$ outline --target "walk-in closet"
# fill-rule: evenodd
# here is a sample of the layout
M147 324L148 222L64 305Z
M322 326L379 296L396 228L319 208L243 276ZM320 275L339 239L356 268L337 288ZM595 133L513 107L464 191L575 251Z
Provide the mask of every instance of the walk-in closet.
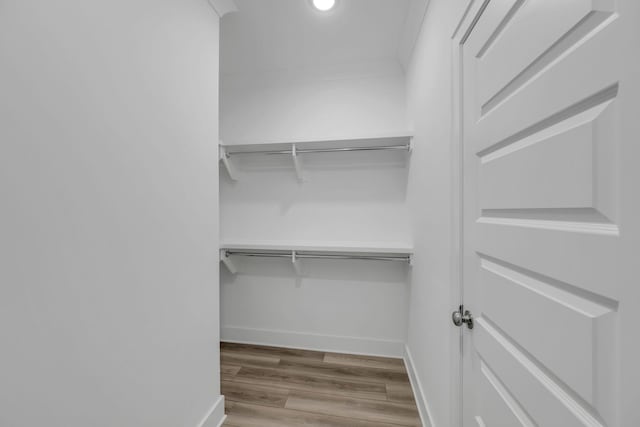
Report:
M640 119L640 0L0 0L0 427L640 427L640 341L635 319L640 301L638 262L640 251Z

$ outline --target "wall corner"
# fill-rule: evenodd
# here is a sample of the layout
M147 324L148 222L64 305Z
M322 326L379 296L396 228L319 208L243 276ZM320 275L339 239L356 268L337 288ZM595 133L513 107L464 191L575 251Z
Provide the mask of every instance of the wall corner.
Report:
M408 345L405 345L403 357L416 403L422 424L425 427L435 427L431 411L428 405L423 387L421 383Z
M221 427L224 422L226 417L225 412L225 399L223 395L220 395L209 410L197 427Z

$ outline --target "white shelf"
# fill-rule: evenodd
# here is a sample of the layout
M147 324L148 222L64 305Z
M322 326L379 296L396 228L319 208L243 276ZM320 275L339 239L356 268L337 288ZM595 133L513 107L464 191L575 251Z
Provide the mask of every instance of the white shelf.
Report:
M403 255L410 255L414 252L412 244L401 242L363 242L341 241L329 241L325 242L315 241L311 242L299 241L248 241L235 240L221 242L221 248L228 250L253 250L276 251L295 251L318 252L350 253L386 254Z
M384 151L404 151L410 154L412 147L412 132L404 132L340 138L315 138L304 140L297 139L282 141L238 141L224 143L220 140L219 149L219 156L232 180L237 180L237 176L233 162L232 157L249 154L265 154L290 155L299 181L304 181L301 158L308 154L327 152L341 152Z
M414 136L412 131L401 131L375 134L350 136L322 137L299 138L278 140L240 140L220 142L221 146L238 151L246 151L250 152L256 150L287 148L294 144L298 145L302 148L328 147L361 146L368 146L366 145L379 146L388 145L392 143L406 143Z

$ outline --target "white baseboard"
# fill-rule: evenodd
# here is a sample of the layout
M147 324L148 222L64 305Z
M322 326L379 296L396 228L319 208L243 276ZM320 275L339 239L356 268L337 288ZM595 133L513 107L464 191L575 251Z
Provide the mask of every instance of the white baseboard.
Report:
M423 427L435 427L425 396L423 388L417 374L411 353L408 346L404 345L404 358L411 384Z
M225 411L225 405L224 396L221 395L212 406L202 420L198 425L198 427L221 427L226 418Z
M404 342L398 341L371 339L343 336L325 335L273 330L232 327L221 327L221 341L248 344L262 345L342 353L402 358L404 354Z

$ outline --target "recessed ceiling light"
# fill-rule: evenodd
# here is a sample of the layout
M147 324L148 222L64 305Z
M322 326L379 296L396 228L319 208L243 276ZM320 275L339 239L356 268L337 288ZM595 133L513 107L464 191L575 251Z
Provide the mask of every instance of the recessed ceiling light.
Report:
M313 0L313 3L314 7L320 11L328 11L332 9L335 6L336 0Z

